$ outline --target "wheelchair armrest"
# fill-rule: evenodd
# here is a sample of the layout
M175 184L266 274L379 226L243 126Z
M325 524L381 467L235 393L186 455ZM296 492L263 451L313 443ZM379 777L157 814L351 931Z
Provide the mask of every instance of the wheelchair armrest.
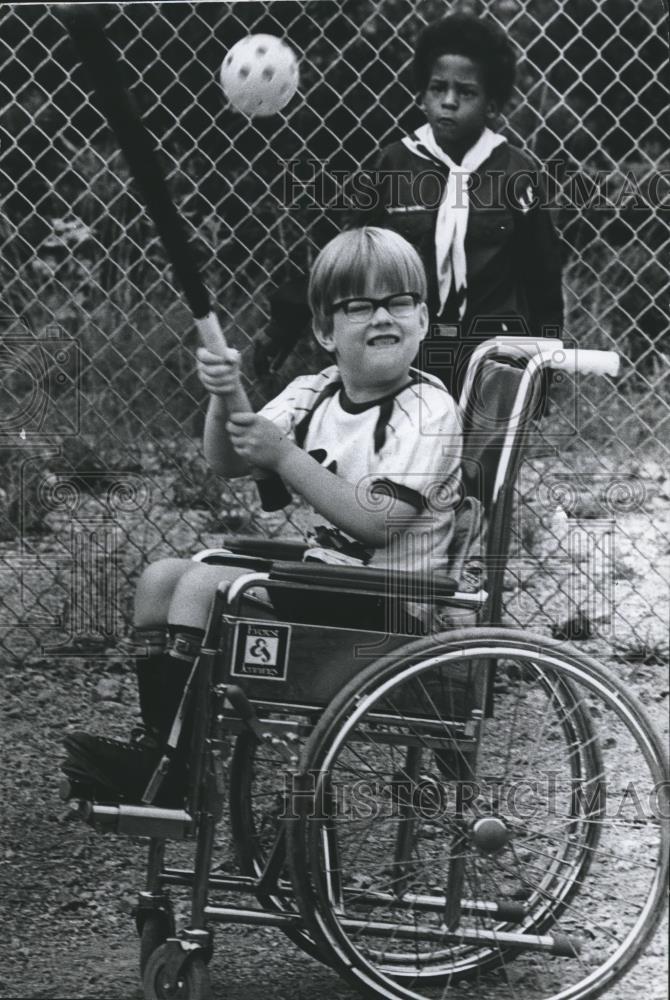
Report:
M191 557L192 561L218 565L237 566L249 569L250 571L267 572L272 566L272 559L234 553L227 549L207 549L199 552Z
M223 537L222 544L233 552L241 555L256 556L268 560L300 560L309 546L300 538L282 539L271 539L255 536L230 535Z
M409 571L392 571L383 567L354 566L333 564L278 562L274 562L269 577L269 581L302 584L308 587L331 587L342 590L364 591L385 597L398 597L417 600L435 600L451 596L458 591L458 582L444 572L420 573Z

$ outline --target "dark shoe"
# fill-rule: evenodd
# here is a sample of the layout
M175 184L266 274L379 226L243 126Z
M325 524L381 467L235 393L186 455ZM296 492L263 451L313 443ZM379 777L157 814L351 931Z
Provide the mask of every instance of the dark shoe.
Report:
M158 748L138 743L129 743L76 731L65 738L64 743L68 755L61 768L75 786L88 786L93 789L95 799L100 801L141 804L143 795L162 757L162 753ZM152 804L164 807L182 807L187 790L186 764L175 755Z

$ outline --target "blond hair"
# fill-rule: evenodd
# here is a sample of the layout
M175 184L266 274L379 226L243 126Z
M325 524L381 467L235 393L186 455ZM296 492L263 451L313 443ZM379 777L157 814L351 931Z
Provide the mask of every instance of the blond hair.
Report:
M318 254L311 271L308 292L308 297L315 327L328 333L332 325L331 307L336 301L365 295L372 282L387 286L390 290L415 293L425 302L427 287L425 271L419 255L407 240L394 231L377 227L364 227L343 232L331 240Z

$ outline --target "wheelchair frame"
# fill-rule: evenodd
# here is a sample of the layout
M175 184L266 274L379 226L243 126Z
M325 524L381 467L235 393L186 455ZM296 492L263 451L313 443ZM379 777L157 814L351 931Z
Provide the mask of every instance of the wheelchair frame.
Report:
M199 725L192 744L189 794L182 809L80 802L80 814L99 830L150 837L147 881L135 911L146 997L211 997L207 964L212 954L212 923L278 926L308 953L331 965L364 994L396 1000L470 996L476 988L483 997L535 994L569 1000L600 995L638 959L660 919L670 840L666 795L670 784L663 749L642 711L621 682L597 662L553 640L497 626L500 621L514 486L546 367L615 374L617 357L603 352L567 352L561 342L498 338L479 347L471 359L461 399L467 434L476 425L477 381L494 357L524 360L502 441L479 443L497 454L487 500L487 589L470 593L446 575L430 579L433 600L473 612L477 626L420 637L376 629L336 627L296 614L291 622L279 620L249 594L260 587L298 609L316 589L322 599L401 600L411 580L370 569L299 563L301 545L238 539L233 553L210 549L194 558L244 566L250 571L215 593L203 644L189 684ZM628 869L617 845L618 827L608 812L612 768L598 738L598 721L624 747L632 776L658 797L655 815L623 826L637 831L651 862ZM504 767L517 784L545 770L554 776L559 819L521 820L495 796L484 802ZM230 767L232 833L240 854L241 875L212 872L215 832L223 812L231 737L236 740ZM634 890L646 876L645 897L628 906L622 931L607 930L607 888L616 869L618 885ZM195 839L195 863L191 870L166 866L166 840ZM247 643L264 635L273 645L275 662L263 672L249 672ZM191 922L176 935L170 890L191 890ZM378 810L371 823L351 806L363 775L372 789L367 800ZM212 902L217 893L250 895L256 906ZM283 768L289 788L279 795L276 768Z

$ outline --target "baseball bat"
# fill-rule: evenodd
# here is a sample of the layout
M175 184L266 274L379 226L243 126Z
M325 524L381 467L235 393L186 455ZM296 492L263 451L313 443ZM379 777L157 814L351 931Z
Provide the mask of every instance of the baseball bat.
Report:
M152 141L132 98L123 82L121 70L97 9L85 4L62 4L57 8L69 32L79 59L89 76L100 109L114 134L142 196L145 207L156 228L205 347L216 353L226 346L226 341L190 248L184 225L172 199ZM292 498L279 476L253 471L263 509L268 511L282 509ZM237 409L249 410L249 402L241 386L239 394L228 397L227 407L232 413Z

